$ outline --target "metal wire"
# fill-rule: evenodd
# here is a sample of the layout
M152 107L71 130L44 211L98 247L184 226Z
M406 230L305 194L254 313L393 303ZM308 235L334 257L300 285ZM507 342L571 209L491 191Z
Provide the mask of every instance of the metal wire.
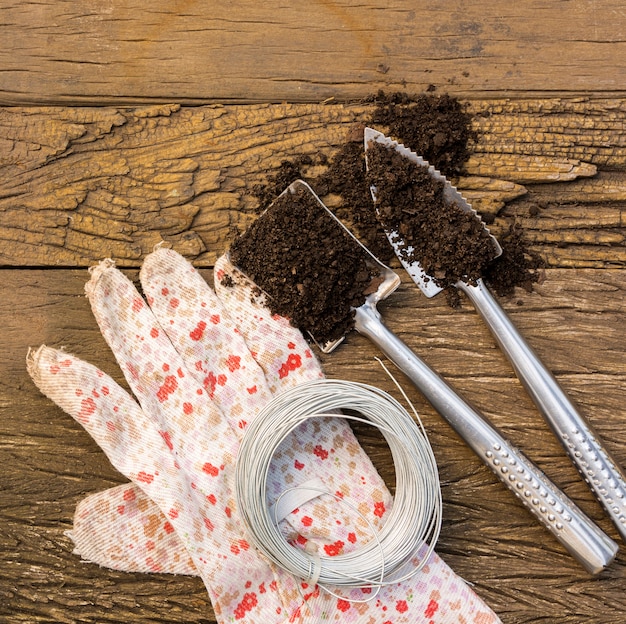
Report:
M332 594L329 587L376 588L403 581L417 573L429 558L439 536L442 514L441 491L436 463L429 441L416 413L416 421L392 396L373 386L340 380L324 379L300 385L277 396L267 405L248 427L241 444L237 460L235 482L238 507L252 543L279 567L302 579L316 582ZM393 504L382 527L378 530L347 500L338 498L331 492L320 490L320 495L329 495L351 508L360 519L366 521L372 532L372 539L355 551L335 556L322 556L294 546L286 540L269 510L267 498L267 481L273 455L284 440L304 421L311 418L337 418L338 412L344 418L369 424L380 430L390 448L396 473L396 491ZM426 545L426 549L416 561L417 552Z

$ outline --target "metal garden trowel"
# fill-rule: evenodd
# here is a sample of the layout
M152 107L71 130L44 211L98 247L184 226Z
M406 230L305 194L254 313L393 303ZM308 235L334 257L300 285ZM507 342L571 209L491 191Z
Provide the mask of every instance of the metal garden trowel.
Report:
M518 377L578 469L616 526L622 537L626 541L626 477L615 460L611 456L589 424L580 416L555 379L521 335L480 278L472 281L461 279L453 284L467 295L491 331L499 345L510 361ZM411 150L372 128L366 128L364 132L366 163L369 151L377 143L393 150L419 167L425 168L430 176L443 184L443 196L446 203L456 205L459 210L470 211L480 223L480 218L458 191L440 172ZM419 260L419 251L411 247L411 240L405 240L397 230L387 230L387 236L401 263L426 296L432 297L443 289L432 276L425 274ZM492 254L495 259L502 251L494 236L489 236L485 239L493 244ZM377 200L376 184L372 183L371 189L375 205Z

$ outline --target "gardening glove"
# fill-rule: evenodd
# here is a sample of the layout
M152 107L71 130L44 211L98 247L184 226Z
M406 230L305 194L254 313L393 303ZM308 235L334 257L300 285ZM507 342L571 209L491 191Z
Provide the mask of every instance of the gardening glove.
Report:
M151 304L168 316L164 322L179 352L189 353L190 344L197 352L187 367L229 421L233 431L240 440L249 419L277 392L323 376L320 366L300 332L280 317L273 317L257 300L262 294L223 257L218 260L215 271L218 300L191 266L175 252L163 250L156 253L161 256L157 271L151 269L154 256L149 256L142 273L143 281L150 282L146 292L155 290L166 305L159 308L153 297ZM361 512L380 522L392 499L368 458L361 450L349 426L341 418L309 424L299 429L295 448L281 446L273 457L270 482L276 497L291 484L314 481L316 486L361 502ZM155 532L170 530L169 539L160 533L158 543L176 539L169 525L158 522L155 508L136 486L123 487L87 499L77 509L72 536L81 555L86 559L112 568L139 571L173 570L174 562L166 563L141 548L144 540L134 540L123 549L117 536L129 537L137 533L129 528L136 518L141 523L137 528L154 543ZM338 519L337 512L346 513L331 496L301 506L287 516L287 521L297 529L283 524L285 535L303 546L312 535L323 542L327 554L342 552L344 546L353 547L361 539L364 527L350 528L352 514ZM359 471L360 479L347 490L347 481L337 469L337 463L349 463ZM214 299L208 323L198 319L193 308ZM194 284L188 279L181 294L170 284L187 271L193 271ZM107 511L113 511L117 529L112 531L98 530L92 524L108 522ZM117 537L105 553L99 534ZM156 272L164 276L161 290L154 286ZM160 548L159 557L173 550ZM371 512L364 508L368 504L374 505ZM176 557L175 567L181 563L181 557ZM333 535L332 543L324 538Z
M126 527L135 532L148 569L195 571L205 581L218 621L270 622L334 620L384 622L497 622L497 618L435 554L420 573L405 583L383 587L375 600L361 604L338 598L272 566L247 542L234 499L234 462L242 433L253 415L267 402L280 377L319 375L319 368L303 342L282 319L273 319L251 301L260 295L252 285L230 286L243 280L224 260L216 267L218 299L189 264L173 252L161 249L148 256L140 275L148 306L133 286L108 260L94 269L87 290L98 323L140 405L102 371L63 352L43 347L29 356L29 371L40 389L82 424L103 448L115 466L135 483L103 494L95 502L107 508L108 545L127 529L117 521L136 509ZM279 467L269 480L270 499L286 488L304 483L316 474L324 481L327 490L356 499L359 509L375 527L383 523L389 494L342 419L320 422L316 419L298 429L277 455ZM343 533L332 526L333 533L306 531L318 521L317 513L294 512L287 522L286 534L319 540L339 552L370 537L364 521L344 517L345 510L332 505L333 497L323 505L330 505L329 526L340 520ZM344 597L362 599L362 590L348 590ZM304 505L315 509L321 498ZM252 355L265 363L265 374ZM124 502L112 507L118 494Z

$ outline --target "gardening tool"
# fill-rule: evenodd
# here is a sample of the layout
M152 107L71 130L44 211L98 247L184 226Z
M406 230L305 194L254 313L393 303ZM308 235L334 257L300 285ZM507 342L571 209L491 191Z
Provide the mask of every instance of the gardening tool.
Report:
M626 541L626 477L589 423L581 417L556 380L518 331L482 280L478 279L474 285L462 280L454 285L466 294L491 331L498 344L510 361L518 377L571 459L614 523L622 537ZM443 197L448 204L454 204L463 210L470 211L480 218L458 191L444 176L426 161L406 147L372 128L366 128L364 133L366 160L369 146L374 141L395 150L407 159L428 170L431 177L443 183ZM443 289L435 281L425 274L417 261L407 259L401 251L408 241L404 241L397 231L387 231L388 239L405 269L426 296L432 297ZM502 252L495 238L491 235L494 245L494 258ZM373 184L372 195L376 205L376 190Z
M427 366L411 349L385 326L376 304L390 295L401 284L398 275L372 255L326 207L307 184L297 180L283 192L293 194L303 189L314 197L320 208L362 248L367 262L380 279L378 289L366 297L365 303L354 309L355 329L376 344L410 379L432 405L479 457L575 558L591 573L597 574L614 559L618 545L604 533L528 459L513 446L471 406L465 401L436 373ZM340 343L340 339L322 346L324 352L330 352ZM304 222L302 228L308 227Z

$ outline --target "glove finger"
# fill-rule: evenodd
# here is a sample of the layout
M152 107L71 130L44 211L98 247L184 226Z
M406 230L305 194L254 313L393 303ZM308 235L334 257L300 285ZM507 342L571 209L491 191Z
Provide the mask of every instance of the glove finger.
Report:
M148 573L154 572L198 576L198 571L170 521L144 492L131 482L90 495L78 503L75 513L72 530L66 533L75 543L75 553L81 556L83 560L120 571Z
M44 394L82 425L104 451L114 467L132 481L177 523L184 535L192 530L191 519L202 512L170 450L167 435L156 429L137 404L114 380L92 365L64 352L42 346L35 352L28 353L27 368L34 382Z
M301 332L290 324L288 320L277 315L272 315L265 303L265 296L255 284L230 262L226 255L217 259L214 270L214 281L215 291L244 336L246 344L263 370L268 384L273 394L307 381L323 377L322 369Z
M111 262L105 261L93 269L91 279L85 287L96 319L145 415L155 421L157 426L167 437L169 446L177 451L180 464L190 474L203 474L202 468L206 461L205 455L219 453L221 460L217 465L233 466L238 444L227 422L204 390L188 372L183 361L159 323L130 280L114 267ZM199 443L218 441L209 452Z
M240 437L247 423L271 397L263 372L251 355L242 335L213 291L192 265L179 254L169 249L161 248L146 257L140 273L142 287L155 317L184 361L187 369L227 418L233 431Z

